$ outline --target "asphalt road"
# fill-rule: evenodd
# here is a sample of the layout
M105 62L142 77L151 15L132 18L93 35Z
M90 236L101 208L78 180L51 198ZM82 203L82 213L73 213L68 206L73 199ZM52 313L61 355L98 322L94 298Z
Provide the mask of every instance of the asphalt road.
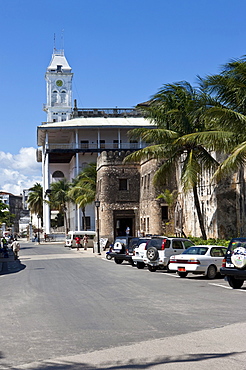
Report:
M191 276L185 279L160 271L154 273L132 267L126 263L119 265L93 254L90 250L84 251L69 250L60 244L48 244L21 243L20 259L23 269L19 272L0 276L0 369L120 369L208 369L246 369L245 317L246 297L246 286L239 290L231 290L223 279L208 280L200 276Z

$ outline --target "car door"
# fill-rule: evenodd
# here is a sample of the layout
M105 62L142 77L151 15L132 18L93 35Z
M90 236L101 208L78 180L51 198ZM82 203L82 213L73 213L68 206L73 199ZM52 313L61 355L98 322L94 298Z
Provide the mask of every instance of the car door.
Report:
M172 240L171 246L168 251L169 253L168 257L170 258L171 255L176 255L181 254L184 250L185 249L183 244L182 241L183 240Z

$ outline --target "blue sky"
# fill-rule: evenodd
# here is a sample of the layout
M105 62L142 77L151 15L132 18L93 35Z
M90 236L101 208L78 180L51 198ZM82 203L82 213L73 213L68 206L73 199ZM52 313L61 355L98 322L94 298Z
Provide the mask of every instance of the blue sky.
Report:
M54 42L57 49L64 48L66 57L74 73L73 84L73 99L77 99L78 107L131 107L150 98L163 84L185 80L196 86L196 76L218 73L222 65L234 58L239 58L245 54L246 21L246 0L102 0L38 0L0 0L0 18L1 56L0 60L1 80L0 98L1 106L0 124L1 128L0 163L0 189L17 194L23 189L40 180L41 166L35 160L36 136L36 127L47 119L42 107L46 100L46 95L44 75L51 58Z

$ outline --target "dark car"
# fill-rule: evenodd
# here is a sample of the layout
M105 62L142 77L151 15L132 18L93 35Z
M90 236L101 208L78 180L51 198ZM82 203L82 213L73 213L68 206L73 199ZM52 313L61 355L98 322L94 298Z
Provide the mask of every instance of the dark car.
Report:
M239 238L233 238L230 242L226 252L226 254L221 267L220 270L221 275L225 276L229 284L233 289L237 289L241 288L243 284L246 279L246 238L243 237Z
M109 258L114 258L115 262L115 263L120 264L124 261L128 261L131 264L133 264L132 257L134 252L135 246L136 248L139 244L138 243L140 238L129 236L120 236L116 238L113 244L113 245L108 253Z

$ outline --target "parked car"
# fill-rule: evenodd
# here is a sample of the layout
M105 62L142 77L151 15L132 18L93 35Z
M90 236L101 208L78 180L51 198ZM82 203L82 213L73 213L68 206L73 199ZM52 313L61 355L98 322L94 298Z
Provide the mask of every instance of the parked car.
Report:
M114 258L115 263L120 264L124 261L124 260L130 262L128 263L132 263L133 248L134 242L135 239L139 239L131 236L120 236L115 238L113 245L110 249L110 251L106 254L108 255L107 259Z
M221 275L225 276L229 284L233 289L237 289L241 288L243 284L246 279L246 238L233 238L230 242L224 259L220 271Z
M135 248L133 249L133 253L132 257L133 265L137 267L139 269L143 269L145 266L145 262L144 264L143 260L145 249L146 244L150 239L150 237L141 237L136 239L138 240L136 241L135 242Z
M164 269L169 269L169 261L171 256L174 255L180 254L186 249L195 244L187 238L183 238L160 236L153 237L146 243L143 261L148 267L149 271L153 272L157 270L157 268Z
M176 271L180 277L184 278L189 273L197 274L201 274L205 275L209 279L214 279L220 270L221 265L226 252L226 247L213 245L199 245L190 247L179 255L171 256L170 259L169 269L172 271Z

